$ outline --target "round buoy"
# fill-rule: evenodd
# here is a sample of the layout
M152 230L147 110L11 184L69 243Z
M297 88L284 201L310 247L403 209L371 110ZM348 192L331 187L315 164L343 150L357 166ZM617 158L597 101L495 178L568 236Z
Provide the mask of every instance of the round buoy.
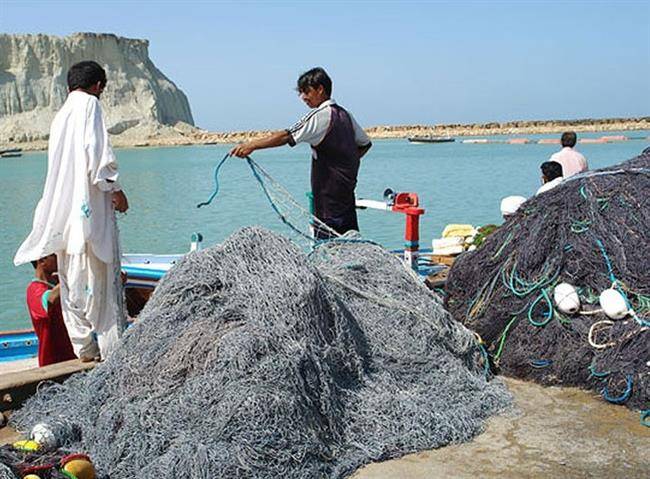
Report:
M620 292L612 288L605 290L600 294L599 301L601 307L607 316L612 319L620 319L626 316L629 311L625 299Z
M568 314L573 314L579 311L580 307L580 300L575 287L568 283L559 283L554 289L554 301L559 311Z
M92 463L88 460L84 458L77 458L68 461L63 465L63 470L73 475L78 479L96 479L96 474L95 469Z
M58 445L58 441L54 433L48 424L44 423L38 423L32 428L30 436L31 439L39 444L43 449L47 450L51 450L55 449Z

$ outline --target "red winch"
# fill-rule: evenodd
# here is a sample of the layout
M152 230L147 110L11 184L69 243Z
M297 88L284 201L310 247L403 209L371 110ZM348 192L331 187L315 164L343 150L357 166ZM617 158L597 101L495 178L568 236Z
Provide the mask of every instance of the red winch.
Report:
M405 241L404 254L404 262L413 269L417 271L418 267L419 245L419 217L425 213L425 210L419 207L419 199L417 193L405 192L395 193L390 189L386 189L384 193L384 201L357 199L356 204L357 208L369 208L402 213L406 215L405 231L404 236Z

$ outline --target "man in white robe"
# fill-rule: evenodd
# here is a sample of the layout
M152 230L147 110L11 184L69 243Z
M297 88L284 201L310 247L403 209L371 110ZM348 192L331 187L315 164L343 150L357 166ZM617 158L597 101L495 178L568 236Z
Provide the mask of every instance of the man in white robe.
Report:
M69 96L51 125L48 149L48 169L43 195L35 211L32 231L16 253L14 264L19 265L53 254L57 255L63 317L76 355L83 360L89 360L99 355L105 359L114 348L123 330L126 319L120 275L120 253L115 211L126 212L129 204L118 182L117 162L112 150L103 117L99 98L106 84L106 73L96 62L86 61L74 65L68 73Z

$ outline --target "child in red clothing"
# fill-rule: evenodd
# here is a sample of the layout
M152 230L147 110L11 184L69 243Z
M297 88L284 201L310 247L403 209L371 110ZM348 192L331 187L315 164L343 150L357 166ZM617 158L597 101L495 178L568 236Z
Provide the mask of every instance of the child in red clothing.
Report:
M60 299L60 286L56 284L54 274L57 270L57 260L56 255L53 254L32 262L35 269L35 278L29 285L27 289L27 304L34 329L38 338L38 357L39 367L76 358L63 320Z

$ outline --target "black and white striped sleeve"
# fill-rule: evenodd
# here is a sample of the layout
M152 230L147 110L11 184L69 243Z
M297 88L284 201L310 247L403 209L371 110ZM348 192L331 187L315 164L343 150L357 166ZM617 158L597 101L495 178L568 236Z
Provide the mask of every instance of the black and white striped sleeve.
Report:
M323 139L328 130L331 119L331 108L325 107L312 110L293 126L286 130L290 135L289 145L293 146L298 143L308 143L312 146L318 145Z

